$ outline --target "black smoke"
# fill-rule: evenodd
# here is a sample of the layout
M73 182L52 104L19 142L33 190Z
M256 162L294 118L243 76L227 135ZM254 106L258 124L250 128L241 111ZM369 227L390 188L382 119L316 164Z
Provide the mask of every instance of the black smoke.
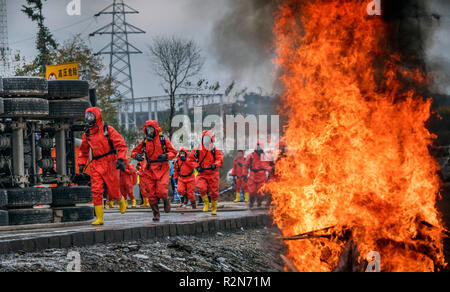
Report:
M274 79L273 74L273 67L272 60L274 56L273 45L273 35L272 31L274 23L274 16L277 6L277 1L273 0L230 0L226 2L226 11L217 21L214 26L212 40L212 45L218 57L218 63L231 71L234 79L238 82L249 79L255 82L254 86L271 86L270 82Z

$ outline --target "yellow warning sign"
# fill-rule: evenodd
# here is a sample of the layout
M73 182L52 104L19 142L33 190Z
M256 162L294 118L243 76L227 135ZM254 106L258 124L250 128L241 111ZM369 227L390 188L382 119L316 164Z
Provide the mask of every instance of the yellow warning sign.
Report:
M79 79L79 67L78 63L68 63L66 64L54 65L46 66L46 78L49 80L70 79Z

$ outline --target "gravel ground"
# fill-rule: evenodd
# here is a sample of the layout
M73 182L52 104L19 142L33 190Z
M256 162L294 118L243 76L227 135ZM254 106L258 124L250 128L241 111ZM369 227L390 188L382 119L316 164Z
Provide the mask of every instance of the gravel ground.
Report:
M280 257L284 252L284 248L279 241L273 238L280 233L275 227L229 233L218 233L214 236L206 237L197 237L193 236L177 237L157 241L137 242L93 246L84 248L60 249L51 249L37 253L20 253L0 256L0 272L64 272L73 258L68 258L69 252L78 252L81 257L81 271L86 272L219 272L272 272L283 271L283 264Z

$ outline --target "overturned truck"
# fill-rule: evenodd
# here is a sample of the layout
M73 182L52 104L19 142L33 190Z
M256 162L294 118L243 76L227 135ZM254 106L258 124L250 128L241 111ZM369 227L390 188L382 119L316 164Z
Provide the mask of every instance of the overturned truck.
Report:
M42 78L28 77L13 77L11 78L0 78L0 226L59 223L90 220L94 217L93 208L89 206L78 206L92 201L92 197L90 187L75 185L76 169L75 139L78 132L83 131L84 111L95 103L95 91L89 89L89 82L80 80L54 80L48 81Z

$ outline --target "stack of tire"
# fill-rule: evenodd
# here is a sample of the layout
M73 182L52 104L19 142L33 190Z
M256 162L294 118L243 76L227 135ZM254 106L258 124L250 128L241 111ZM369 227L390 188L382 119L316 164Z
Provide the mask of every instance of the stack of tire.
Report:
M16 118L20 117L27 118L38 118L47 117L49 113L49 103L45 98L48 93L48 85L46 79L33 77L13 77L11 78L0 78L0 104L0 117L9 118Z
M85 221L92 220L94 217L94 209L92 206L84 205L79 206L78 204L83 204L92 202L92 197L91 188L86 186L79 186L75 187L62 187L52 188L52 195L53 199L52 206L54 213L54 223L61 223Z
M91 106L89 96L89 84L87 81L77 80L50 80L48 83L48 93L47 98L49 101L49 117L53 119L61 119L84 120L85 110Z
M52 191L48 188L16 188L6 190L7 196L6 206L8 209L8 217L9 225L19 225L42 224L46 224L53 223L53 210L48 207L52 202ZM40 208L36 207L40 206Z
M61 223L88 221L94 219L94 209L91 205L78 206L78 204L85 204L92 201L91 187L78 187L39 188L35 187L22 189L18 188L5 190L0 188L0 226L7 226Z
M0 226L5 226L9 225L9 222L8 213L5 209L7 205L7 191L3 189L0 189Z
M9 118L16 118L20 117L27 118L41 118L62 119L81 120L84 118L85 110L91 106L89 96L89 82L81 80L54 80L48 81L44 78L32 77L12 77L8 78L0 78L0 117Z

